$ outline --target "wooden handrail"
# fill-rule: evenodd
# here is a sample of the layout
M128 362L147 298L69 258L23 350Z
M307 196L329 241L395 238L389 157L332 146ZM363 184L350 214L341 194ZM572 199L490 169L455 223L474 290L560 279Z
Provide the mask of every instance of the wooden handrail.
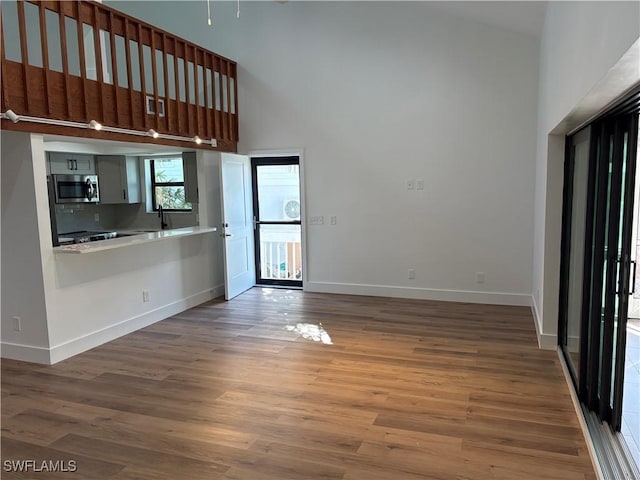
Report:
M188 41L100 3L86 0L19 0L1 3L3 19L16 19L20 33L18 38L5 38L5 32L0 29L2 78L1 108L3 112L10 109L19 115L57 120L86 123L93 119L105 125L144 133L152 128L159 133L187 138L217 139L217 150L236 151L238 138L237 67L235 62ZM3 118L2 128L17 130L131 141L151 141L147 138L103 131L99 132L62 126L21 122L14 124ZM20 59L7 59L7 45L19 43ZM37 8L38 22L27 25L26 9ZM43 63L36 66L28 54L39 47ZM60 33L59 45L50 45L52 32L49 24ZM184 142L160 138L153 142L185 146ZM52 50L61 53L56 63L51 61ZM79 76L69 67L72 62L80 66ZM190 143L189 148L213 148L205 143L199 146ZM40 44L35 46L35 33L39 30Z

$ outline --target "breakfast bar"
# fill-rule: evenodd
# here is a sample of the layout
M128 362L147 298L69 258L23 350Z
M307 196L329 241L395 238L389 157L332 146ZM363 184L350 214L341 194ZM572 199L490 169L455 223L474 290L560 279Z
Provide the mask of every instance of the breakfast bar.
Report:
M153 242L215 232L218 229L214 227L188 227L175 229L155 231L123 230L118 232L118 237L104 240L84 243L80 243L55 247L53 249L54 253L59 254L83 254L128 247Z

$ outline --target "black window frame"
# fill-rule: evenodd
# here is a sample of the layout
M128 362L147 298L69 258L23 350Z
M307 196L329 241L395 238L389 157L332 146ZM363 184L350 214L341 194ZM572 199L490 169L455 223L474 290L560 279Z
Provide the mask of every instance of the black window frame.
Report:
M184 158L175 156L177 157L158 157L148 158L150 165L150 183L152 206L152 211L158 211L158 205L156 201L155 187L178 187L182 186L185 190L186 195L186 188L184 178L185 171L184 166ZM183 182L156 182L155 169L155 160L166 160L168 159L179 159L182 161L183 175ZM194 207L187 209L165 208L163 204L163 211L170 212L192 212ZM185 198L185 203L187 203Z

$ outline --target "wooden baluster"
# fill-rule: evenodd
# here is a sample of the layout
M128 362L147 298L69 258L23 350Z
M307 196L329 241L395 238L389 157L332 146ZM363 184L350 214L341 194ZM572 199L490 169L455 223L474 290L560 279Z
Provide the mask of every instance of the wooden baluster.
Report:
M137 127L135 120L134 113L134 97L133 93L134 91L132 69L131 63L132 63L131 59L129 27L129 23L127 18L125 16L124 21L125 49L128 85L129 104L130 118L130 125L133 129Z
M43 81L44 79L44 90L46 98L45 101L47 115L50 115L52 111L51 104L50 83L50 71L48 49L48 42L45 13L45 9L42 3L38 3L37 5L39 12L40 33L41 43L41 50L44 74Z
M196 128L196 134L206 136L200 132L200 127L199 110L200 112L199 100L198 63L198 50L193 46L193 61L194 91L194 97Z
M237 68L237 64L233 64L234 84L234 109L235 115L233 119L234 120L233 124L233 129L234 133L233 135L233 139L236 143L239 139L238 122L238 87Z
M116 121L117 125L121 125L121 118L119 110L119 99L118 72L116 54L115 37L113 24L114 17L113 12L109 12L108 30L111 55L112 77L112 81L114 96Z
M4 31L2 25L2 9L0 9L0 63L2 70L6 72L6 59L4 37ZM5 78L5 81L1 82L2 94L2 110L5 111L9 108L9 103L7 85L8 83Z
M218 79L218 88L220 96L220 129L218 138L225 139L226 123L226 117L224 114L223 88L223 82L222 84L223 76L223 63L221 57L216 57L219 72Z
M77 32L80 66L80 74L82 82L84 113L84 120L88 122L89 120L87 89L86 62L85 55L85 49L83 31L83 23L81 17L81 4L79 1L76 5Z
M168 70L168 61L166 35L163 31L162 36L162 43L163 61L164 89L165 111L165 130L170 132L170 97L169 93Z
M157 70L157 64L155 52L155 31L151 29L151 52L152 72L153 90L155 110L155 125L154 127L156 131L159 129L159 118L160 112L158 91Z
M66 16L64 13L63 4L64 0L59 0L58 4L59 22L61 48L62 66L64 81L64 92L67 118L71 118L72 112L72 95L70 94L69 79L68 49L66 41Z
M22 61L23 81L23 89L25 105L27 113L31 113L31 107L29 99L29 91L27 78L28 54L27 46L26 25L24 6L23 1L17 1L17 11L19 27L20 45Z
M187 129L188 135L192 135L191 119L190 110L190 86L188 72L188 52L187 43L183 41L184 51L184 63L185 91L186 118L187 122Z
M203 81L204 101L205 123L205 135L210 138L211 137L215 137L211 131L211 122L210 120L211 112L209 108L209 92L207 80L207 71L210 66L210 58L209 54L205 51L203 51Z
M174 37L173 41L174 45L174 73L176 110L175 114L177 123L177 130L180 134L183 130L182 129L180 101L180 88L179 84L178 61L178 46L177 39Z
M100 35L100 28L98 18L98 8L97 3L93 3L93 16L94 20L93 25L94 47L94 53L96 65L96 77L98 84L99 94L98 94L100 117L100 121L105 121L105 112L104 107L105 103L104 94L104 75L102 61L102 51Z
M142 41L143 40L142 33L142 26L139 22L137 25L138 35L138 47L139 55L138 53L141 85L142 97L142 104L143 126L146 131L148 127L147 103L146 96L147 95L146 88L146 82L144 68L143 44Z

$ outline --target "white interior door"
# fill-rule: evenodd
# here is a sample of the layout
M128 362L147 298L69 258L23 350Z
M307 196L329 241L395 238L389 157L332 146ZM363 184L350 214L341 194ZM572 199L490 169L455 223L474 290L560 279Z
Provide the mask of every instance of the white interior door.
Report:
M229 300L242 293L255 285L255 271L252 189L250 160L248 156L222 153L220 177L221 177L222 232L224 243L225 298Z

